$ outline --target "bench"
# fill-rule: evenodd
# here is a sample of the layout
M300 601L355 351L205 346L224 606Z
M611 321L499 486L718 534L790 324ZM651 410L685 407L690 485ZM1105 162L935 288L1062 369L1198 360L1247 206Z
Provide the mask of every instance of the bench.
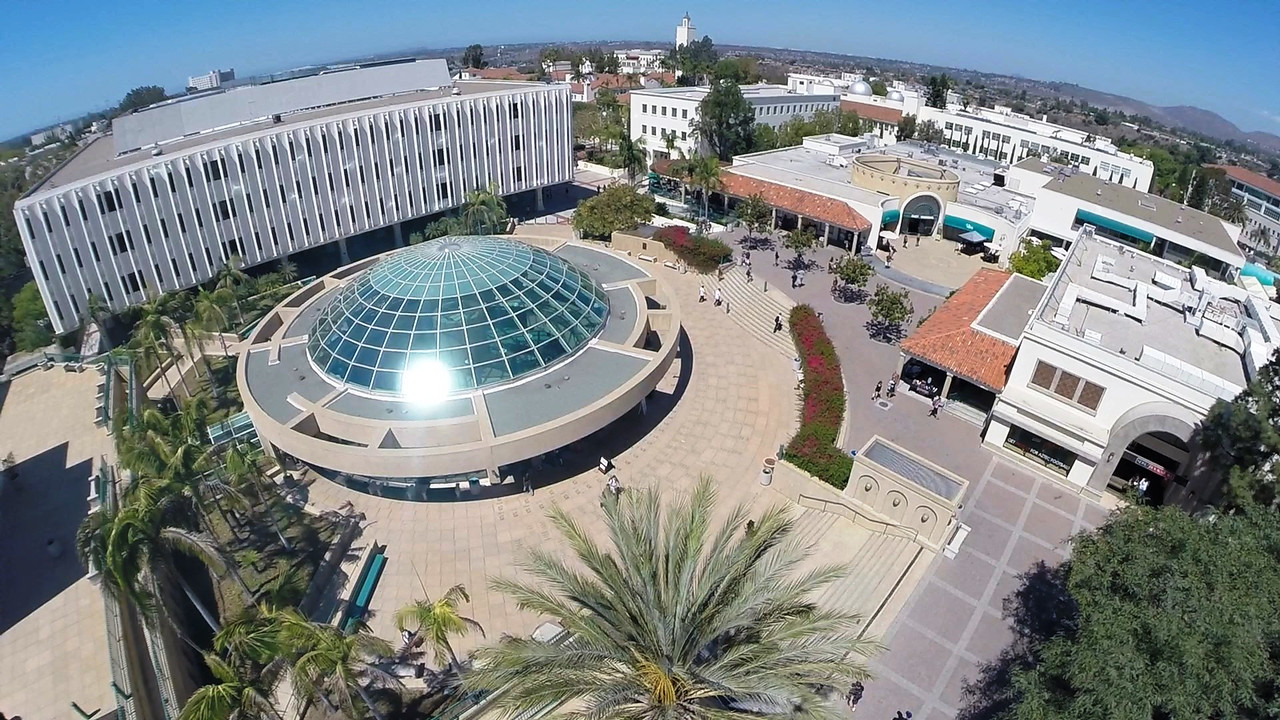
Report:
M951 559L955 558L963 542L971 530L970 526L961 523L948 543L943 549L943 553L944 557Z
M657 263L657 257L645 254L638 254L638 259L652 263Z

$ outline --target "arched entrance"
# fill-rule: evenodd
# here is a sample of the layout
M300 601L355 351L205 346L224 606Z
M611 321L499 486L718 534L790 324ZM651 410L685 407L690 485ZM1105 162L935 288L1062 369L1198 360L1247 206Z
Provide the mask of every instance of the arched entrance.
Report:
M899 232L906 235L927 236L932 236L942 215L942 201L934 194L922 193L909 199L903 206Z
M1158 505L1176 485L1185 487L1186 481L1183 472L1189 458L1192 436L1200 420L1191 411L1171 403L1153 402L1132 408L1118 419L1113 427L1107 447L1089 482L1091 488L1100 491L1108 488L1121 493L1142 487L1145 497Z

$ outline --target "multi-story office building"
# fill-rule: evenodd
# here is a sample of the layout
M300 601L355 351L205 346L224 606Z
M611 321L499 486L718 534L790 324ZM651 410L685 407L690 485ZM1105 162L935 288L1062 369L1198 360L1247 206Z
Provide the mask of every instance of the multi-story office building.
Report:
M65 139L73 135L76 129L74 125L66 123L32 134L29 138L29 142L32 147L38 147L53 141Z
M150 294L186 288L209 280L235 255L249 267L284 257L294 252L334 242L344 249L348 237L384 227L398 231L401 222L456 208L470 190L494 186L501 195L535 190L572 180L571 106L568 86L502 82L451 82L444 60L373 65L171 101L116 119L112 135L97 138L15 204L14 212L29 261L57 333L78 327L94 293L114 312L145 301Z
M618 72L625 75L638 74L645 74L662 70L666 55L665 51L658 49L632 49L613 51L618 61Z
M189 76L187 86L188 90L200 91L216 89L236 79L234 69L220 70L215 69L205 74L196 76Z
M1241 243L1258 251L1274 253L1280 250L1280 182L1255 172L1236 166L1215 165L1211 166L1224 170L1231 185L1231 194L1245 202L1247 220L1240 238Z
M693 129L699 117L700 104L710 91L710 87L672 87L633 90L630 94L630 134L633 139L644 138L646 151L650 160L677 156L682 152L686 155L708 151L708 146L697 137ZM741 86L741 92L755 112L756 122L777 127L794 117L810 118L819 110L833 111L839 107L839 96L835 94L797 94L780 85L759 84ZM669 137L672 144L671 150L666 146Z
M943 143L953 149L1010 164L1029 158L1043 159L1071 165L1101 179L1146 192L1150 190L1155 167L1150 161L1121 151L1107 138L1017 113L1004 106L985 108L963 105L956 93L949 91L945 109L930 107L925 103L926 93L896 81L885 96L874 95L869 85L857 75L847 73L837 78L798 74L788 75L789 86L798 92L822 92L831 87L840 89L845 109L884 122L896 110L901 116L914 115L919 123L932 122L943 132ZM896 141L896 131L879 133L886 142Z

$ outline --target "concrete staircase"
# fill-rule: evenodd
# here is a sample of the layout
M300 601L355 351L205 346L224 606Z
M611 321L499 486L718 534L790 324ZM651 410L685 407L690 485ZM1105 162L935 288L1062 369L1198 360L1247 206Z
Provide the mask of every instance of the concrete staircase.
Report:
M717 282L714 275L708 276L707 288L710 297L718 285L724 299L728 302L729 316L737 323L768 346L775 349L790 359L796 357L796 349L789 332L787 324L790 310L796 304L779 289L772 287L764 292L764 281L758 278L748 284L744 268L735 265L725 270L723 279ZM774 318L781 314L784 327L782 331L773 334Z
M827 586L816 600L829 609L858 614L863 619L865 631L870 630L873 635L881 634L911 592L931 556L914 541L904 537L882 534L857 525L835 514L807 507L796 516L796 539L810 549L812 554L805 564L805 570L820 564L838 562L847 564L850 568L848 575ZM891 613L884 617L886 607Z

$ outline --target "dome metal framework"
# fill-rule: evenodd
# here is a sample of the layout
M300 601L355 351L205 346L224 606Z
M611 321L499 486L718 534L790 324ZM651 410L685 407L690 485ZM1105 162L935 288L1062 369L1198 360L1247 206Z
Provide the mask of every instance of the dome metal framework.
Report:
M386 257L340 289L322 311L311 330L307 349L312 362L331 379L356 390L395 396L406 395L422 367L444 376L449 394L508 382L541 370L582 348L602 329L608 314L608 297L584 272L557 256L520 242L493 236L450 236L414 246Z

